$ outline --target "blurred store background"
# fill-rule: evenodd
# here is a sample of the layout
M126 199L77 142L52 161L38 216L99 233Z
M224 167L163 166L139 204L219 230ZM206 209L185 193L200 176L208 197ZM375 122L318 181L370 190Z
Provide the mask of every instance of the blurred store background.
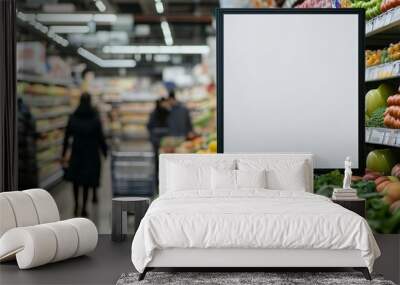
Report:
M115 196L157 196L156 162L154 155L158 153L216 153L216 43L214 10L219 7L236 8L329 8L356 7L366 9L366 92L366 108L367 173L353 184L359 191L359 195L368 199L368 217L370 224L376 232L392 233L400 231L400 156L398 151L400 144L400 118L397 107L400 72L400 3L392 0L374 0L368 1L344 0L148 0L17 0L17 55L19 143L19 189L40 187L47 189L56 200L63 218L86 214L97 224L100 233L111 233L111 198ZM107 157L101 157L101 173L98 187L89 187L87 207L83 212L83 189L79 190L79 209L75 207L73 183L65 180L71 160L71 139L67 150L63 156L64 139L70 116L74 114L83 93L89 93L102 125L103 134L108 147ZM342 175L337 171L315 178L315 192L330 197L334 186L341 184ZM87 154L84 142L74 170L78 176L86 175L80 159ZM378 188L374 180L383 176L393 183L391 192ZM91 137L92 128L75 123L73 128L87 140ZM179 132L167 131L182 127L186 130ZM176 102L169 97L173 90Z

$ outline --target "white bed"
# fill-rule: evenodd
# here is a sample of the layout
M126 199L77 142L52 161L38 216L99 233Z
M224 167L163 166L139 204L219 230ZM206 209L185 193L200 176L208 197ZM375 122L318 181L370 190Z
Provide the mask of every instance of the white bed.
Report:
M375 260L381 254L365 219L321 196L313 194L313 170L311 154L223 154L213 155L169 154L160 156L160 197L154 201L143 219L135 235L132 246L132 261L137 270L142 273L141 279L149 269L157 267L238 267L352 267L361 269L368 279ZM224 165L229 168L251 170L261 164L275 169L270 170L268 180L274 189L245 188L239 189L205 189L200 185L204 179L203 173L194 178L193 189L172 189L187 184L190 177L183 168L199 167L203 169ZM178 176L170 170L176 165L184 166ZM301 176L290 167L303 164ZM283 185L290 185L291 189L282 190ZM183 183L174 184L178 180Z

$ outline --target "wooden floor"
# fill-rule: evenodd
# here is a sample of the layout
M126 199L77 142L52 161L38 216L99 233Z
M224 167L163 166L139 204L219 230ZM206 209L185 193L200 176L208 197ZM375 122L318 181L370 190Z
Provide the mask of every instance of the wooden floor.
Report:
M0 285L29 284L35 285L52 284L77 284L81 285L88 284L115 284L122 273L135 271L130 258L130 252L132 237L127 238L125 241L120 243L112 242L110 235L100 235L98 245L95 251L94 251L87 256L83 256L27 270L19 270L15 261L0 264Z

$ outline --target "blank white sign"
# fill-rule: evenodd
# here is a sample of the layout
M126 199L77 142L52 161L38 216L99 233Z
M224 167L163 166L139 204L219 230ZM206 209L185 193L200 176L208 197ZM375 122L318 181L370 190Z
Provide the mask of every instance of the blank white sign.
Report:
M223 14L223 151L227 153L250 152L309 152L315 155L315 167L320 169L343 168L345 157L350 155L355 169L359 166L359 114L359 31L357 14Z

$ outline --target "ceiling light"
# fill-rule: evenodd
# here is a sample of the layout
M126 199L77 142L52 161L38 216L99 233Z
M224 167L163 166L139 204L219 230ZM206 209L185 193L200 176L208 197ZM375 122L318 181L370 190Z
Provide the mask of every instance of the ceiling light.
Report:
M37 14L36 16L36 20L42 22L60 22L71 23L84 22L88 22L92 20L94 15L90 14L71 14L55 13L49 14L51 13L47 14Z
M124 60L120 60L117 59L113 60L102 60L102 64L101 67L106 68L132 68L136 66L136 62L133 60L126 59Z
M96 22L112 23L116 21L117 21L117 15L113 14L94 14L93 19Z
M62 37L50 30L49 30L48 34L47 32L48 37L55 41L57 43L63 46L63 47L67 47L69 44L68 40L66 40L66 39Z
M155 6L157 13L162 14L164 12L164 8L163 4L161 0L156 0L155 2Z
M122 59L122 60L117 59L113 60L112 59L108 60L101 59L101 58L92 53L85 49L80 47L77 51L81 56L91 61L99 66L103 68L132 68L136 66L136 62L133 60L126 59L126 60Z
M77 33L79 34L86 33L90 32L90 28L87 26L51 26L50 29L52 31L55 33L65 34L68 33Z
M104 12L106 11L106 7L104 3L100 0L96 0L95 3L96 6L100 12Z
M161 27L164 37L165 44L169 46L172 45L173 45L173 41L171 32L170 27L167 21L163 20L161 23Z
M103 46L103 53L120 54L209 54L210 48L206 45L188 45L184 46L184 45L180 46L176 45L166 46L135 46Z
M166 62L170 61L171 57L170 59L170 55L162 54L156 54L154 57L154 61L157 62Z
M41 22L50 23L87 23L93 20L94 21L100 23L114 23L117 19L117 15L113 14L79 14L73 13L69 14L63 13L40 13L36 15L36 20Z
M34 28L42 32L43 33L47 33L49 29L48 28L48 27L44 25L39 22L35 21L30 21L30 24L34 26Z

